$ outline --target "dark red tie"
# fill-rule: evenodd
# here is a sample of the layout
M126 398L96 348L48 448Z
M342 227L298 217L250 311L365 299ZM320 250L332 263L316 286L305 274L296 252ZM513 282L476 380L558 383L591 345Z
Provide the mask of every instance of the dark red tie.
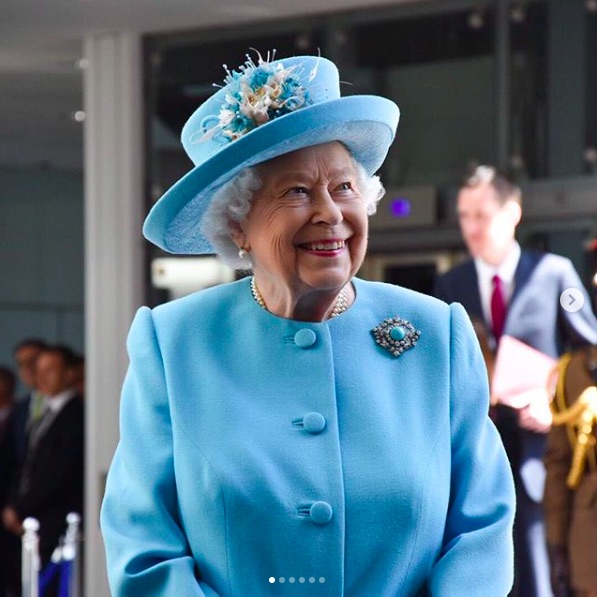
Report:
M506 315L506 306L503 288L501 279L495 274L492 279L493 285L493 289L491 297L491 312L494 336L497 342L502 335L504 327Z

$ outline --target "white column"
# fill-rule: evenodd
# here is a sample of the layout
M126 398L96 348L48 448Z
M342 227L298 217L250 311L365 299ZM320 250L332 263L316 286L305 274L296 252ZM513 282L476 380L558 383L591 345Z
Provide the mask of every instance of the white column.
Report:
M143 299L144 269L141 228L143 209L143 144L142 47L139 35L127 33L108 33L89 36L83 44L86 63L84 80L85 138L85 291L87 377L86 402L85 594L94 597L109 596L102 539L98 522L106 475L118 438L118 411L121 386L128 362L125 346L127 332L135 312Z

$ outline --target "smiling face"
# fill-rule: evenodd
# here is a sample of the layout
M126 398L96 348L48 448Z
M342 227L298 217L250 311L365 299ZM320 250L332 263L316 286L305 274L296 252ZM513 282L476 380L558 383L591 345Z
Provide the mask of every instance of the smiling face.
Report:
M335 142L302 149L279 157L258 166L258 173L264 183L256 193L247 219L233 235L237 244L250 250L256 278L267 302L296 302L309 293L320 292L334 296L358 271L366 253L368 224L365 201L357 187L357 170L349 153L342 144Z

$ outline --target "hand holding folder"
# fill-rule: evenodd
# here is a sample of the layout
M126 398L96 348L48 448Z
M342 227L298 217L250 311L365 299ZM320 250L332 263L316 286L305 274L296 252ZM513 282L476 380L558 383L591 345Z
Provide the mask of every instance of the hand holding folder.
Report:
M551 357L531 347L512 336L504 335L499 342L491 384L492 403L499 403L515 409L522 409L538 401L548 401L547 391L549 379L557 361Z

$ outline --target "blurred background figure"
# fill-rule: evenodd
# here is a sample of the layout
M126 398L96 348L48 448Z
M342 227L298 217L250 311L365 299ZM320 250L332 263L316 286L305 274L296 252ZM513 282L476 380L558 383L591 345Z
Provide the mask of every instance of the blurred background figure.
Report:
M546 519L548 547L552 564L551 575L553 592L556 597L573 594L577 597L597 597L597 487L597 455L595 438L597 419L597 345L562 355L558 365L558 376L552 406L554 413L554 424L549 434L545 461L547 473L544 504ZM593 274L593 298L597 300L597 234L587 243L587 251Z
M77 364L77 356L70 348L63 346L51 346L44 349L38 354L36 362L35 385L44 397L42 414L29 426L25 459L17 482L2 513L2 519L6 529L18 536L22 531L22 521L29 516L37 518L40 524L40 555L42 569L46 565L66 528L66 517L69 512L81 513L83 506L84 422L82 399L73 386L74 375L73 369Z
M25 392L17 401L15 413L15 440L17 444L17 453L19 461L22 462L26 451L26 439L28 427L40 417L44 401L42 393L37 389L36 372L36 364L39 354L48 347L46 342L38 338L29 338L21 341L14 349L13 353L19 379Z
M495 350L502 335L507 334L554 358L573 347L597 343L597 322L585 289L570 260L553 254L522 250L514 236L522 215L522 192L514 183L492 166L478 166L464 182L458 194L457 206L460 229L471 258L437 279L435 294L447 302L460 302L475 321L481 342L490 351ZM517 490L517 509L514 534L516 562L515 583L512 595L523 597L543 597L550 594L551 589L542 502L544 493L545 469L543 462L547 433L552 425L546 390L544 398L517 410L501 405L495 407L494 418L501 435L512 466ZM573 314L560 306L560 294L567 288L576 288L585 295L584 306Z
M16 378L13 372L9 369L5 367L0 367L0 504L4 504L8 493L11 476L16 466L16 459L14 437L14 427L13 423L15 399Z
M550 555L552 587L555 596L597 597L597 453L595 449L595 425L597 418L597 345L564 354L559 363L559 374L553 403L554 423L548 437L545 461L547 472L544 502L548 545Z
M11 486L17 472L18 464L16 449L14 417L15 403L16 377L10 369L5 367L0 367L0 511L5 506ZM19 546L18 539L6 530L3 525L0 525L0 597L12 596L17 597L18 585L18 563L14 557L15 551Z

